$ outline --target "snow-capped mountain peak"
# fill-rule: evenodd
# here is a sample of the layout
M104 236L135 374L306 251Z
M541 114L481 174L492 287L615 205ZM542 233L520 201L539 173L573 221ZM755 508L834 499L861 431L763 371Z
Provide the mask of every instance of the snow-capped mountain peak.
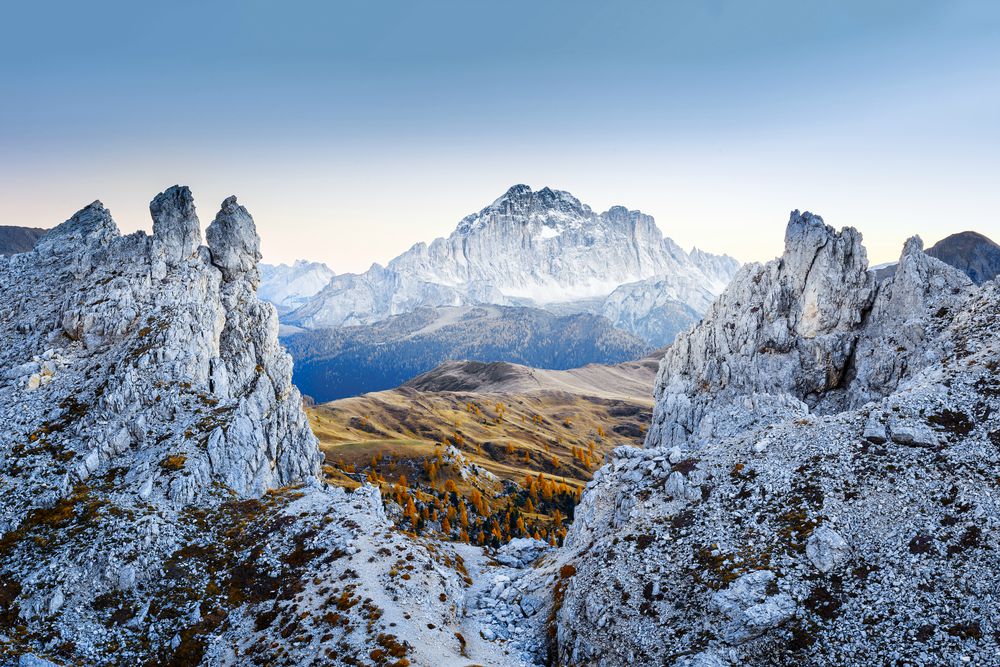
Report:
M311 328L375 322L417 307L486 303L543 305L604 299L620 286L663 276L683 277L682 283L699 286L688 300L683 293L679 299L700 313L704 306L702 287L713 294L720 292L739 266L733 258L700 252L689 254L663 235L651 216L617 205L600 214L568 192L545 187L536 191L525 184L515 185L483 209L462 219L452 234L429 243L418 243L391 261L384 270L351 277L340 277L286 319L290 323ZM642 315L630 314L622 323L637 321ZM653 303L637 298L633 303Z
M510 188L502 195L477 213L471 214L462 219L453 235L466 236L492 224L499 218L517 218L525 225L537 225L553 229L560 229L564 224L589 218L594 215L589 206L583 204L570 193L545 187L535 192L528 185L518 184Z

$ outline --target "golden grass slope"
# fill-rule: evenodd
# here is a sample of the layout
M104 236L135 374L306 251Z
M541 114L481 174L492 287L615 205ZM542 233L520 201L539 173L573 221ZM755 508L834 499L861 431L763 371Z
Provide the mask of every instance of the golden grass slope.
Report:
M592 366L566 371L550 371L503 363L450 362L399 388L336 401L308 408L310 422L326 458L325 474L332 483L354 488L365 480L380 484L385 499L395 499L404 515L415 514L407 527L447 533L450 537L472 541L503 542L514 536L536 536L558 543L582 488L610 450L621 445L641 446L652 408L652 386L657 358L615 366ZM447 453L453 447L461 453L461 463ZM462 517L461 526L455 521L442 522L444 517Z

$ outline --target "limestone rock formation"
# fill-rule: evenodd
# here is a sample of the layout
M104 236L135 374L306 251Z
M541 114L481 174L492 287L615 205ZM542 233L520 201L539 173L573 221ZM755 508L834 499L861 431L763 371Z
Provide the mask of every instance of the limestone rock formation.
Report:
M199 221L196 214L193 199L189 189L185 187L173 187L156 196L150 204L150 210L153 221L153 233L154 245L164 250L167 263L174 265L192 255L200 244L201 238Z
M89 464L66 472L63 490L132 450L142 459L129 467L128 476L136 486L153 479L155 489L181 502L190 502L215 479L242 494L259 494L266 489L314 477L320 460L290 379L291 361L277 343L274 309L255 300L256 230L246 213L223 234L210 234L211 246L198 253L198 221L190 191L175 186L153 199L154 236L138 233L121 238L109 212L97 201L48 234L34 252L11 257L0 268L5 309L3 362L13 368L51 350L68 360L65 368L24 406L22 378L16 378L1 390L10 394L4 423L24 425L6 437L27 437L43 418L72 420L72 433L46 437L89 444ZM155 454L186 457L184 481L158 475ZM243 271L224 274L212 267L218 255ZM54 415L45 413L69 401L75 407ZM179 413L191 410L191 424L178 423ZM208 417L199 417L193 406L199 404ZM24 408L36 406L46 410L38 415Z
M375 487L364 486L355 494L325 487L318 479L321 457L291 379L291 360L278 343L275 307L257 300L259 241L251 216L234 198L227 199L206 234L208 246L201 246L199 224L189 189L175 186L157 196L150 205L154 232L121 236L106 207L96 201L44 236L32 252L0 258L0 581L0 665L21 656L63 664L327 664L341 656L384 654L426 665L474 655L483 664L498 664L495 650L462 625L461 611L469 585L461 556L445 544L433 550L392 530Z
M947 313L967 297L973 284L957 270L923 254L918 238L907 241L896 276L877 284L868 266L860 235L852 227L837 232L813 214L794 211L786 230L784 255L770 263L746 265L708 311L701 325L680 335L663 360L655 389L657 406L647 440L647 446L696 445L714 435L730 434L752 423L781 417L789 411L825 413L859 405L893 391L901 380L934 359L926 344L947 321Z
M877 285L868 272L860 237L851 229L836 233L811 214L793 214L781 259L744 268L698 326L679 340L662 361L656 394L656 420L643 449L620 447L587 487L558 560L568 576L559 584L554 653L561 664L767 665L956 664L993 660L1000 648L1000 602L994 582L1000 510L996 490L1000 469L1000 289L994 282L977 289L962 273L924 254L918 238L906 242L896 277Z

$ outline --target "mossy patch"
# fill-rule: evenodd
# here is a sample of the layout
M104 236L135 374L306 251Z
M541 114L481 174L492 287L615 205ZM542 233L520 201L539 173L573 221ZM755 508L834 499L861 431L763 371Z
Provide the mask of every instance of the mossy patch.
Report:
M166 471L173 472L179 471L183 469L187 460L186 454L174 454L169 456L168 456L159 463L160 467Z

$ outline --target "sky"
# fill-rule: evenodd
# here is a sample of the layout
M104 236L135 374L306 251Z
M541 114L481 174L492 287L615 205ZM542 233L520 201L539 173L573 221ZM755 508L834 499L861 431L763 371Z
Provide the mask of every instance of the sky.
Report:
M205 227L225 197L235 193L256 219L266 261L320 260L339 273L384 263L416 242L449 234L463 216L481 209L516 183L567 190L599 212L618 203L653 215L662 231L683 246L730 254L745 262L778 256L790 209L812 210L834 227L854 226L863 233L872 264L896 259L906 237L919 233L928 245L951 233L973 228L1000 241L1000 3L992 1L741 1L575 2L465 0L461 2L297 1L100 2L6 2L0 32L0 196L6 224L51 227L97 198L109 207L122 230L151 229L148 200L175 182L191 186Z

